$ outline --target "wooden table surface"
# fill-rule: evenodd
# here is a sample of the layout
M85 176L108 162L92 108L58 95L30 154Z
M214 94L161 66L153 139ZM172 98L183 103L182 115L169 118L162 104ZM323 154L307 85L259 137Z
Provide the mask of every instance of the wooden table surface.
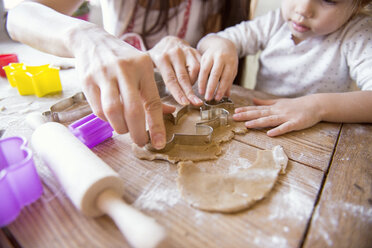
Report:
M160 247L304 247L372 247L372 125L320 123L311 128L274 138L267 137L264 130L250 130L244 136L237 136L230 142L223 146L224 152L221 159L228 156L237 160L243 154L251 163L255 160L257 151L281 145L290 159L285 176L281 174L272 192L264 199L247 210L234 214L224 214L204 212L191 207L182 199L176 186L177 166L163 161L151 162L137 159L131 152L131 141L128 135L117 135L96 147L92 150L122 176L125 189L124 200L146 214L156 219L167 230L167 237ZM105 216L94 219L86 217L76 210L51 172L36 154L34 158L38 172L42 179L44 192L40 199L28 206L24 207L16 220L0 230L0 245L4 247L130 247L111 219ZM0 79L0 129L6 130L3 137L21 135L30 140L32 131L26 124L24 118L31 111L44 111L58 100L72 95L80 90L75 70L65 70L60 73L64 92L56 95L39 98L32 96L19 96L17 90L10 87L6 79ZM57 58L43 54L23 45L2 41L0 45L0 53L17 52L21 62L31 65L49 63ZM232 98L237 106L249 104L253 96L264 97L264 94L233 86Z

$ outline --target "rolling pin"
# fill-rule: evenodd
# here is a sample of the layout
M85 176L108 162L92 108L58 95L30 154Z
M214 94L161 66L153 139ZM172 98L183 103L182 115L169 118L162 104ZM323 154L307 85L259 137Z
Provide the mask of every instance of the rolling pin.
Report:
M145 215L131 206L125 203L121 197L123 190L123 183L118 174L109 166L73 135L64 125L56 122L51 122L45 123L40 113L32 113L27 116L26 121L29 125L35 129L31 139L32 146L36 152L44 161L53 172L73 204L84 214L88 216L95 217L106 214L112 218L122 233L126 238L132 247L139 248L150 248L155 247L165 238L165 230L154 219Z

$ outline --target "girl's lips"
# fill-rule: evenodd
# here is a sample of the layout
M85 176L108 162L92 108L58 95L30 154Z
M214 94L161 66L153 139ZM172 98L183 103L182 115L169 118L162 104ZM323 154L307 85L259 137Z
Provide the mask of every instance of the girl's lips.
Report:
M296 31L301 33L306 32L310 30L310 28L302 25L295 22L292 22L292 26L295 31L296 29Z

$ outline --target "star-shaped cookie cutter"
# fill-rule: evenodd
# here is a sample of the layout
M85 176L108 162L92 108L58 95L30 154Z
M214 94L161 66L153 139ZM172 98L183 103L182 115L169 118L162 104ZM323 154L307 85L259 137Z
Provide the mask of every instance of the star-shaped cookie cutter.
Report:
M12 87L16 87L20 95L30 95L34 94L39 97L42 97L48 94L62 91L62 87L59 74L59 68L52 66L48 64L39 66L28 66L21 63L11 63L8 65L3 67L9 82Z
M63 123L75 121L93 112L92 111L89 105L83 92L79 92L74 95L68 98L63 99L59 101L51 106L49 111L43 112L43 115L47 121L51 121Z
M205 145L211 143L212 137L213 132L215 128L228 125L228 118L230 114L234 109L234 105L231 99L225 97L219 101L209 101L204 103L200 108L200 121L195 124L196 129L195 134L191 134L175 133L172 135L171 139L167 141L165 147L159 150L156 149L149 143L145 146L147 150L160 153L170 151L176 144L181 145ZM171 122L175 125L177 125L182 116L195 108L190 105L182 107L177 113L175 117L173 114L166 114L163 116L164 120L167 120Z

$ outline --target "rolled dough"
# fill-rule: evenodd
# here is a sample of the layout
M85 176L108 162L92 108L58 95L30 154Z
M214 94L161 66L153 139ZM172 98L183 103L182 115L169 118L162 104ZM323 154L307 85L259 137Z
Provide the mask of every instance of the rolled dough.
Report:
M217 165L207 161L203 167L200 163L196 164L189 162L180 162L179 165L177 184L183 198L192 206L199 209L208 211L230 213L239 211L248 208L254 203L264 198L272 189L277 179L280 172L285 174L288 159L281 146L277 146L270 150L259 151L256 161L252 165L248 163L247 165L241 164L242 160L237 160L237 166L238 170L233 171L229 173L214 169Z
M189 145L176 145L169 151L161 153L149 151L145 147L141 148L134 144L132 145L132 149L136 157L141 158L139 159L153 160L157 159L166 160L172 163L176 163L180 161L201 161L215 159L220 155L222 150L220 144L220 143L230 141L234 136L234 134L242 134L248 131L243 122L236 122L229 118L228 126L222 126L214 129L212 137L212 142L209 144L201 146ZM195 124L200 121L199 110L191 110L190 112L181 117L177 125L173 125L173 123L169 121L165 121L165 123L167 134L167 139L169 141L174 133L193 134L195 133Z

